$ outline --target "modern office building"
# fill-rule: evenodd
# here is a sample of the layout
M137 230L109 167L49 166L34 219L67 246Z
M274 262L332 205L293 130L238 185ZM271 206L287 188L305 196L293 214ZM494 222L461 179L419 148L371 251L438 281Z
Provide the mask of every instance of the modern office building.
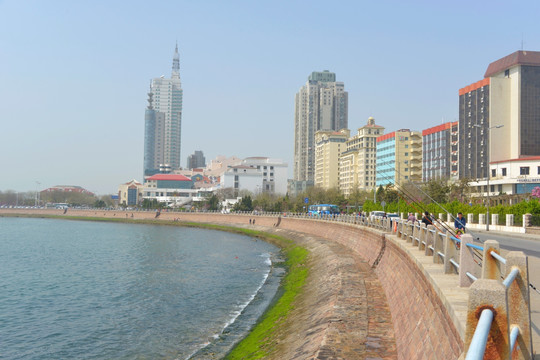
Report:
M348 93L344 90L344 82L336 82L336 74L326 70L322 72L314 72L310 75L306 84L300 89L295 98L294 175L293 180L304 184L314 181L315 171L315 133L320 130L332 130L337 131L348 128Z
M407 130L406 128L377 137L376 150L376 186L396 185L400 186L408 182L420 182L422 179L422 141L421 132Z
M376 139L384 133L385 128L375 124L375 119L370 116L366 125L358 129L357 134L347 140L345 144L345 151L341 152L339 159L339 189L347 198L355 188L359 190L366 191L375 189L376 173Z
M180 169L182 104L183 92L181 85L180 72L180 62L178 48L176 45L173 61L171 78L159 77L152 80L148 97L148 104L145 114L144 171L145 177L158 173L160 166L167 166L173 169Z
M315 174L314 185L326 189L335 188L339 188L339 156L345 149L345 144L350 135L350 131L347 129L343 129L339 131L328 131L320 130L315 133Z
M490 64L485 73L483 79L459 90L459 178L466 178L475 180L482 179L478 185L487 187L488 168L496 173L498 166L489 166L488 164L514 163L540 156L540 52L530 51L517 51Z
M422 133L422 181L426 182L432 179L453 179L457 178L457 164L458 142L458 122L448 122L443 124L423 130Z
M186 168L189 169L203 168L206 167L206 163L204 155L202 151L195 151L194 153L188 156Z

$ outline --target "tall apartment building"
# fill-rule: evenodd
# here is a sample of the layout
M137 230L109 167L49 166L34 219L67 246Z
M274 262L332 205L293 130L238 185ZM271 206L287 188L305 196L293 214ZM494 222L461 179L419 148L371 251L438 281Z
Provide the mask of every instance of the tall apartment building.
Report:
M204 155L202 151L195 151L194 153L188 156L186 168L189 169L202 168L206 167L206 164Z
M376 174L376 139L384 133L385 128L375 124L375 119L370 117L366 125L359 128L357 134L347 140L345 144L345 151L340 154L339 161L339 189L347 198L355 188L359 190L371 190L375 188Z
M407 182L420 182L422 179L422 137L420 132L403 129L377 137L376 154L376 187L392 184L402 185Z
M432 179L453 179L457 178L458 129L458 122L449 122L423 130L422 133L422 181L426 182Z
M488 67L484 75L484 79L461 89L459 93L460 114L459 119L459 177L476 179L488 177L488 163L519 159L540 155L540 85L540 52L526 51L517 51L492 63ZM492 128L500 125L504 127Z
M180 168L181 139L181 124L183 91L181 87L180 70L180 62L178 50L178 46L176 46L173 58L172 73L170 79L164 77L154 78L151 83L150 90L148 94L148 104L145 114L144 171L144 177L157 173L161 165L175 169Z
M336 74L326 70L322 72L313 72L309 77L307 82L295 96L295 119L294 174L293 181L298 182L313 182L315 173L315 133L320 130L332 130L337 131L348 128L348 93L344 90L344 82L336 82Z
M490 181L489 192L496 194L503 192L510 194L531 192L532 187L540 185L539 177L531 178L530 168L536 170L540 163L540 52L532 51L518 51L491 63L484 74L484 79L459 90L460 115L459 120L459 178L484 179L477 183L476 191L483 194L488 192L487 180L489 175Z
M343 129L338 132L334 131L317 131L315 134L315 176L314 185L325 189L338 188L339 184L339 170L338 166L340 153L345 150L345 143L350 135L350 131L347 129Z

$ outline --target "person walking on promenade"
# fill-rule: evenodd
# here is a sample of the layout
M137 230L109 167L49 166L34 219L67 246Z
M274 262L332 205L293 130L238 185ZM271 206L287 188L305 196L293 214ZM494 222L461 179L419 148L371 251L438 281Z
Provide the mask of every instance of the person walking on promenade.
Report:
M455 219L454 226L457 232L458 230L462 233L466 232L465 231L466 224L466 220L461 212L459 212L458 215L459 216Z
M409 213L408 218L407 220L413 223L414 224L416 220L416 218L414 214L413 213Z
M432 225L432 223L433 223L430 215L428 211L425 211L425 212L422 218L421 222L425 224L427 228L428 225Z

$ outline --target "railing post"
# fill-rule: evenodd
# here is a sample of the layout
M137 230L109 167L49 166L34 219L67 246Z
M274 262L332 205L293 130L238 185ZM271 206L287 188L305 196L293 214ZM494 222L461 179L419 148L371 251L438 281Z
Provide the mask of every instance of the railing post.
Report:
M478 223L479 225L483 225L486 224L486 214L479 214L479 219Z
M451 238L451 234L447 229L443 243L444 249L443 253L445 254L444 260L443 265L444 263L444 270L445 274L454 274L458 272L451 263L450 260L457 258L457 251L456 246L454 242Z
M407 239L407 242L409 242L413 244L413 246L415 242L415 238L418 237L418 229L417 227L413 222L412 227L412 232L411 230L412 236Z
M467 222L468 224L472 224L474 219L474 214L469 214L471 213L467 214Z
M494 240L488 240L484 242L483 260L482 265L482 279L489 279L500 280L503 272L503 265L489 253L494 252L500 255L500 250L499 243Z
M439 231L436 231L433 238L433 251L432 255L433 259L433 263L439 264L443 264L444 261L438 253L441 252L442 254L444 249L443 244L443 239L440 234Z
M474 281L467 276L467 272L468 272L478 277L478 271L475 271L478 267L474 260L474 256L473 249L468 247L467 244L474 242L473 237L469 234L465 234L461 236L460 256L459 279L459 285L462 287L469 287Z
M424 243L426 240L428 234L426 225L424 224L426 223L422 223L420 231L419 241L418 242L418 246L419 250L424 250L425 248Z
M492 214L491 217L491 225L499 225L499 214Z
M404 220L403 229L403 233L402 238L405 240L409 239L410 235L410 222L406 220Z
M514 214L506 214L506 226L514 226Z
M505 277L515 268L519 268L519 274L507 289L508 312L509 326L518 325L520 331L516 343L515 349L512 353L513 355L512 359L532 359L533 350L532 347L531 321L530 316L530 296L529 287L528 258L522 251L511 251L506 256L506 268ZM519 356L516 357L516 351Z
M433 255L433 250L430 249L430 247L434 242L434 238L436 234L436 230L434 226L430 224L427 228L427 234L425 238L425 255L428 256Z
M506 360L510 359L509 344L509 327L507 313L506 289L498 280L484 279L479 279L470 286L469 295L467 319L465 335L464 353L467 354L472 339L478 323L481 312L485 309L489 309L493 311L494 316L492 324L490 328L485 351L488 359L493 360ZM464 247L462 243L462 251Z
M532 215L528 213L527 214L523 214L523 226L524 228L532 226L531 225L531 221Z

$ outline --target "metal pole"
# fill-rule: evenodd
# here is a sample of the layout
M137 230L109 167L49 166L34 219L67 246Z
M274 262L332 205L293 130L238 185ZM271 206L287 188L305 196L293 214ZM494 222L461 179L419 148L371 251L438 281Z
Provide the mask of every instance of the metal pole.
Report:
M491 170L489 165L489 161L488 161L487 188L488 192L487 193L487 212L486 227L486 231L489 231L490 215L490 187L489 182Z
M491 325L493 320L493 312L489 309L484 309L481 314L467 353L466 360L483 359L490 330Z

